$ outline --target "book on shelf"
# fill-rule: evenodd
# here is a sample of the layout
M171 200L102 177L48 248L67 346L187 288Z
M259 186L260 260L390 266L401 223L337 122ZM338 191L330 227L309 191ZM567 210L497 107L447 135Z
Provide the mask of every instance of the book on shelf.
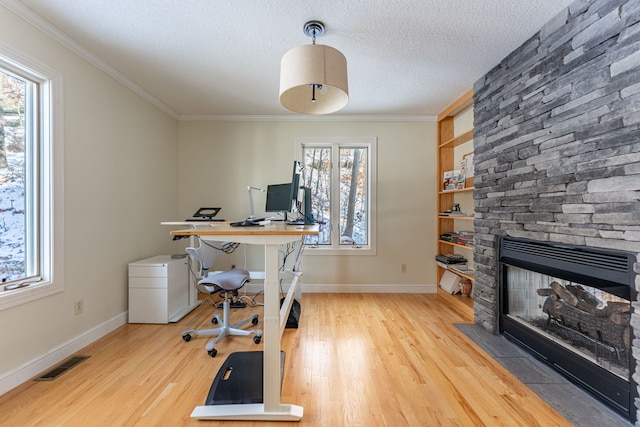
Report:
M465 178L470 178L474 177L475 173L474 168L474 152L464 155L462 160L461 161L461 168L464 172Z
M464 275L469 276L473 276L475 271L467 266L468 265L461 266L463 265L452 265L448 267L450 268L449 269Z
M443 185L442 187L444 191L454 190L459 189L465 189L465 178L464 173L459 169L455 169L457 170L445 171L443 175Z
M445 271L440 280L440 287L445 291L451 294L456 294L461 291L460 283L461 277L447 270Z
M469 247L473 246L474 232L468 231L459 231L452 233L448 233L446 241L460 245L465 246L469 246Z
M465 187L473 187L474 183L474 153L472 152L463 156L463 158L460 163L460 168L462 172L464 179L464 183Z
M445 271L440 281L440 287L447 292L451 294L457 293L461 291L460 281L461 277L449 271Z
M438 265L443 268L446 269L450 268L449 267L449 265L438 261L436 261L437 265Z
M436 261L445 264L458 264L467 263L467 259L462 256L462 255L453 253L455 254L440 255L442 254L436 255L436 258L435 256Z
M436 261L437 264L441 267L445 269L450 270L466 275L473 275L474 271L474 270L470 268L467 264L448 264Z
M462 217L471 217L471 216L459 211L452 211L446 210L448 211L441 212L440 211L439 216L443 216Z

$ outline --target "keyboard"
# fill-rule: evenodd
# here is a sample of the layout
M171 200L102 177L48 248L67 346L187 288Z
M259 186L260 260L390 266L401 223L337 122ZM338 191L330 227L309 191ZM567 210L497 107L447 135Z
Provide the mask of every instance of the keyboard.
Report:
M230 226L235 227L245 227L262 226L262 225L255 221L249 221L245 220L245 221L232 222L231 221Z
M184 220L187 222L222 222L226 221L224 219L212 218L189 218Z

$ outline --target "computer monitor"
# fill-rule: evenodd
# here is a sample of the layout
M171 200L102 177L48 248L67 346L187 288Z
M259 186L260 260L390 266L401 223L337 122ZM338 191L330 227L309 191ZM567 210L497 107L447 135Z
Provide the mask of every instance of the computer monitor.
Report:
M298 204L300 185L302 168L300 162L294 161L291 181L290 198L290 203L288 211L292 213L297 214L300 209Z
M302 173L302 164L298 161L294 161L291 181L290 194L290 202L288 211L292 214L289 219L293 222L304 224L311 224L315 223L311 210L311 189L307 187L302 186L303 182L301 175Z
M311 203L311 189L308 187L300 187L303 191L303 207L302 212L304 219L304 224L314 224L315 222L312 212Z
M291 183L284 183L282 184L273 184L267 186L265 212L289 212L291 208Z

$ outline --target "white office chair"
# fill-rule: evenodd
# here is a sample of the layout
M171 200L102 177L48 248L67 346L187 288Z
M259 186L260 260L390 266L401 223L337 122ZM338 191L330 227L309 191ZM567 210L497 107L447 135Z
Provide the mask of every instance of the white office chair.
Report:
M206 350L211 357L215 357L217 353L215 345L227 336L244 336L255 335L253 339L256 344L261 342L262 331L258 329L247 330L239 328L250 322L255 326L258 322L258 315L254 313L242 321L230 325L230 314L231 300L238 297L238 291L250 278L249 272L241 269L234 269L209 275L209 270L219 255L232 252L238 244L206 241L200 240L199 248L187 247L186 251L200 266L200 280L195 284L198 291L211 301L211 295L218 293L223 296L223 314L222 318L216 313L210 322L220 326L216 328L202 330L188 329L182 332L183 341L189 342L193 336L217 336L206 344Z

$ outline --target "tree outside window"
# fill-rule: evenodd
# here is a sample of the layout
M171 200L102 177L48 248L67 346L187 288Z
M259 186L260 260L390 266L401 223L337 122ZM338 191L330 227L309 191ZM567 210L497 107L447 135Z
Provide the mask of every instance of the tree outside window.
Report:
M63 247L62 226L63 222L62 125L61 113L58 108L63 76L48 67L20 53L0 44L0 310L41 298L63 290Z
M27 259L25 220L26 219L25 198L26 183L25 178L25 132L25 95L28 82L15 77L0 69L0 280L8 282L25 278L28 270Z
M374 138L321 139L298 139L298 145L301 161L303 165L302 178L305 186L311 189L311 206L314 217L321 225L318 236L307 236L306 243L310 249L319 249L314 254L321 253L332 254L342 249L342 253L348 250L354 253L359 249L359 254L374 254L374 237L373 228L375 208L375 152L376 146Z

